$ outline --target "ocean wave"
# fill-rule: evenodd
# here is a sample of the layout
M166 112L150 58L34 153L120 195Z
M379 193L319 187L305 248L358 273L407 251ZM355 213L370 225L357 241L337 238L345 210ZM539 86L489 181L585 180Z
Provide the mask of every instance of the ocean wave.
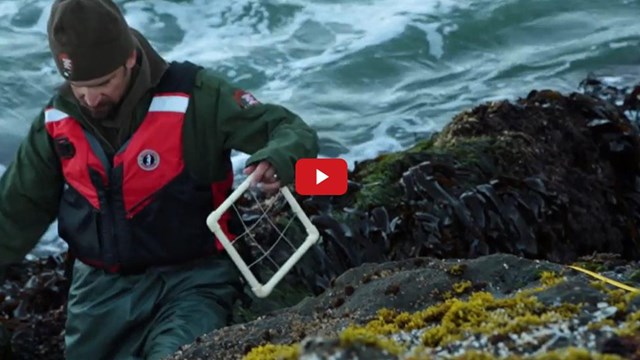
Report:
M321 141L321 157L344 157L350 165L386 152L404 149L419 139L439 130L457 113L480 102L524 96L533 88L549 88L572 92L588 73L604 69L637 67L640 54L640 23L636 20L640 2L625 0L568 0L564 2L517 0L354 0L284 1L236 0L232 1L182 0L117 0L131 25L144 33L155 47L169 60L191 60L209 67L231 82L252 92L262 101L282 104L298 114L317 130ZM46 24L52 2L48 0L1 0L0 5L0 90L6 95L0 98L0 134L23 135L60 80L50 56L46 40ZM233 153L234 168L239 175L248 155Z

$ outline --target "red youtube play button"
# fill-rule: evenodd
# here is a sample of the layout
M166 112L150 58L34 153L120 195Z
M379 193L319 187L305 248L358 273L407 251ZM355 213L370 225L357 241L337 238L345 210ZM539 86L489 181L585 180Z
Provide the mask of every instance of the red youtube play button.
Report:
M345 160L338 158L306 158L296 161L295 180L295 188L297 193L301 195L341 195L345 194L347 190L348 174L348 167Z

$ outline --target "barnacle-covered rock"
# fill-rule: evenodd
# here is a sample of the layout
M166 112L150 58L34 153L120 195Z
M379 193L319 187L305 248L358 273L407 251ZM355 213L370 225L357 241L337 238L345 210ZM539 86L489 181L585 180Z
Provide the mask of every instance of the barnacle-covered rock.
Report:
M254 321L225 328L204 336L198 344L183 347L172 359L328 359L433 359L466 359L463 354L480 358L543 359L551 353L558 358L570 358L617 359L631 358L640 354L636 335L640 332L640 312L636 304L640 299L640 293L623 290L589 277L568 267L547 261L531 260L506 254L495 254L468 260L418 258L380 264L368 264L349 270L337 278L331 287L321 295L306 299L296 306L266 315ZM636 287L640 284L629 280L639 262L627 262L616 266L606 265L602 273L606 276Z

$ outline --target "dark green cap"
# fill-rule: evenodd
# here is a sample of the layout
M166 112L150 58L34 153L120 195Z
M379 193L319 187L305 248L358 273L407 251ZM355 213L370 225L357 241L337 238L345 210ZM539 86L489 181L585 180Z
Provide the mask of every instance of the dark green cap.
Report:
M135 48L134 41L131 31L122 13L116 4L109 0L54 0L47 26L49 45L54 59L59 71L65 79L72 81L87 81L105 76L122 66Z

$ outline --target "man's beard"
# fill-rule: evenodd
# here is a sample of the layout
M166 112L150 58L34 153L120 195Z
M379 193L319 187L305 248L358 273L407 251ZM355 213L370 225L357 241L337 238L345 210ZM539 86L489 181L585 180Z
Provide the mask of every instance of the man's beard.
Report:
M90 107L84 104L82 105L86 112L90 114L92 118L99 120L108 118L113 116L117 107L116 104L110 103L102 104L95 108Z

